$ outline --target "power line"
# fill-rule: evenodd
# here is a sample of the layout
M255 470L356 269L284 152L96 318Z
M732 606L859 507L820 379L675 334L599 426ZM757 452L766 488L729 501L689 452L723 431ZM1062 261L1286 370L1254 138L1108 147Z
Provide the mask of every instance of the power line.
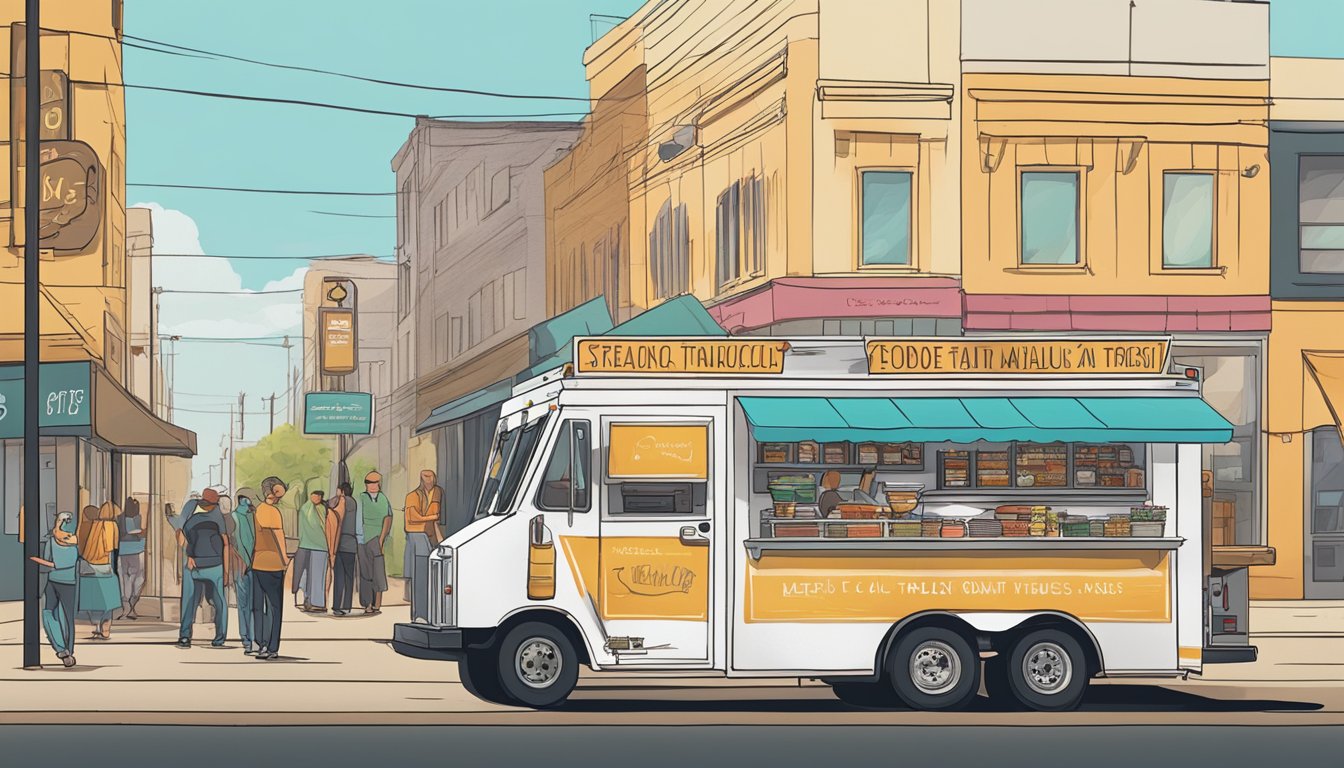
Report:
M142 258L146 257L161 258L192 258L242 260L281 261L286 260L309 261L336 260L354 257L371 257L375 259L386 260L394 259L396 257L389 255L355 254L337 254L310 256L271 256L237 255L197 254L167 253L159 253L155 252L151 254L131 254L132 257Z
M139 183L127 182L126 187L136 187L214 191L292 195L339 196L371 197L396 196L396 191L380 192L340 191L328 190L302 190L267 188L253 188L182 184L152 183Z
M251 296L302 293L304 289L302 288L249 291L245 290L233 291L210 291L187 289L171 289L163 288L160 293L169 294L223 295L246 295Z
M117 87L228 100L310 107L372 115L409 118L432 117L427 115L305 100L226 93L121 82L117 83L103 81L69 80L69 84L100 87ZM431 119L446 120L450 119L507 120L584 116L588 111L521 114L473 114L435 115Z
M395 215L358 214L354 213L337 212L314 210L309 210L310 213L329 216L340 217L359 218L382 219L396 219Z
M167 51L135 44L122 43L132 47L162 54L184 56L186 52L285 70L306 72L389 86L426 91L509 99L590 102L590 98L536 94L525 94L457 87L427 85L375 78L319 68L283 64L191 47L124 34L122 38L176 50Z

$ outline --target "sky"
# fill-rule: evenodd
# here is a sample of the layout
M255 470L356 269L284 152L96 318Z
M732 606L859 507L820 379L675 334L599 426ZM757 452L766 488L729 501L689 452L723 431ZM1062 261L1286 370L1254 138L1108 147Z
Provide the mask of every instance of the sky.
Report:
M176 49L179 56L146 50L164 43L275 63L325 69L389 81L527 94L586 97L582 52L606 26L589 15L629 16L641 0L344 0L236 0L226 3L126 0L125 82L138 85L331 103L410 114L502 116L584 111L583 101L505 99L408 89L261 66ZM360 114L292 105L256 103L128 88L128 200L154 210L155 254L199 254L252 257L247 259L189 259L155 256L155 283L170 290L263 291L300 288L306 257L355 253L392 256L395 243L394 198L279 195L153 188L136 184L171 184L392 193L391 159L410 131L412 118ZM269 416L260 397L286 392L286 354L278 338L225 343L184 340L176 344L175 420L199 434L194 487L203 487L228 429L228 407L245 391L249 440L266 433ZM161 306L161 332L191 337L301 336L300 293L210 296L164 293ZM1282 56L1344 56L1344 3L1339 0L1272 0L1271 53Z
M275 63L339 71L382 80L513 93L587 97L581 54L593 39L593 14L626 16L641 5L637 0L464 0L357 2L350 0L237 0L227 3L185 3L180 0L126 0L126 39L124 78L128 84L332 103L409 114L502 116L570 112L555 119L580 119L587 102L507 99L414 90L254 65L185 51L175 56L132 46L164 49L153 41ZM392 193L391 159L411 130L412 118L360 114L299 106L245 102L127 88L129 202L155 211L154 283L168 290L257 291L300 288L306 256L359 253L391 257L395 243L394 198L272 195L154 188L136 184L171 184ZM208 466L219 461L221 440L227 434L229 405L246 392L246 438L254 440L268 431L269 407L259 398L279 392L277 421L284 419L286 352L275 337L233 344L183 340L175 344L175 421L199 434L193 488L206 486ZM212 296L164 293L161 305L161 333L195 337L251 337L290 334L301 339L300 293ZM160 254L199 254L254 257L234 260L172 258Z

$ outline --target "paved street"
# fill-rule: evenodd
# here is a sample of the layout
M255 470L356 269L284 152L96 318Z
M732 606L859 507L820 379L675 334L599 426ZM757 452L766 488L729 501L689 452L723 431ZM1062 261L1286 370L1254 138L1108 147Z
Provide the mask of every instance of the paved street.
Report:
M17 604L0 605L0 683L6 694L0 701L0 723L109 723L319 725L334 724L551 725L555 724L688 725L971 725L1086 725L1099 723L1138 725L1342 725L1344 710L1344 605L1326 602L1309 611L1300 603L1282 610L1268 604L1256 612L1273 636L1257 637L1262 659L1254 664L1210 666L1204 676L1184 681L1096 681L1080 711L1060 714L1000 711L982 697L969 712L945 713L858 709L839 702L826 686L809 680L750 681L587 674L570 702L559 710L538 712L496 706L476 700L459 684L455 665L401 658L385 642L395 621L404 620L405 606L390 606L382 616L344 618L287 613L283 660L261 663L243 655L235 642L220 650L200 643L188 651L172 647L176 628L159 623L119 622L111 643L84 642L76 647L80 665L68 670L54 664L38 670L19 670ZM209 637L209 625L199 625L196 638Z
M1086 765L1090 768L1132 768L1137 765L1229 766L1277 764L1287 755L1302 764L1328 764L1337 758L1344 728L1276 727L1245 729L1152 726L1012 729L983 727L787 727L755 726L729 727L467 727L267 728L247 731L134 725L117 727L82 726L76 729L0 727L0 751L10 764L76 765L87 759L90 744L98 744L99 766L178 766L234 768L251 764L282 765L292 761L310 765L383 765L392 757L398 765L511 766L542 764L551 767L631 764L643 768L732 765L784 768L834 765L840 756L845 766L935 765L1039 768Z

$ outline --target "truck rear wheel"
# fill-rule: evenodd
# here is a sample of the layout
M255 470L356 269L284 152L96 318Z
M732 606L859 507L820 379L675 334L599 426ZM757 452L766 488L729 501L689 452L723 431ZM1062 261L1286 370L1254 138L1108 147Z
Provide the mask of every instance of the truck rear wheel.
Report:
M540 709L560 705L577 685L579 661L574 646L562 630L550 624L541 622L525 622L510 630L498 647L497 672L504 692L515 704Z
M956 631L939 627L919 627L900 636L888 659L887 667L894 687L901 700L912 708L922 710L952 710L965 708L978 694L980 665L978 656L968 641Z
M1075 709L1080 703L1088 682L1087 661L1081 645L1074 637L1059 629L1041 629L1027 634L1016 643L1008 656L1007 671L1013 694L1024 705L1037 711L1065 711Z

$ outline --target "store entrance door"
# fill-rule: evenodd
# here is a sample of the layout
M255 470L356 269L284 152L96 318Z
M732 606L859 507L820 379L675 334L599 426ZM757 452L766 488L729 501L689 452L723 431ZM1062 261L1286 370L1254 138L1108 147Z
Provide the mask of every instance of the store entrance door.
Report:
M1305 597L1309 599L1344 599L1344 448L1338 428L1332 426L1311 431L1309 445L1310 459L1307 482L1309 494L1305 505L1304 531Z

